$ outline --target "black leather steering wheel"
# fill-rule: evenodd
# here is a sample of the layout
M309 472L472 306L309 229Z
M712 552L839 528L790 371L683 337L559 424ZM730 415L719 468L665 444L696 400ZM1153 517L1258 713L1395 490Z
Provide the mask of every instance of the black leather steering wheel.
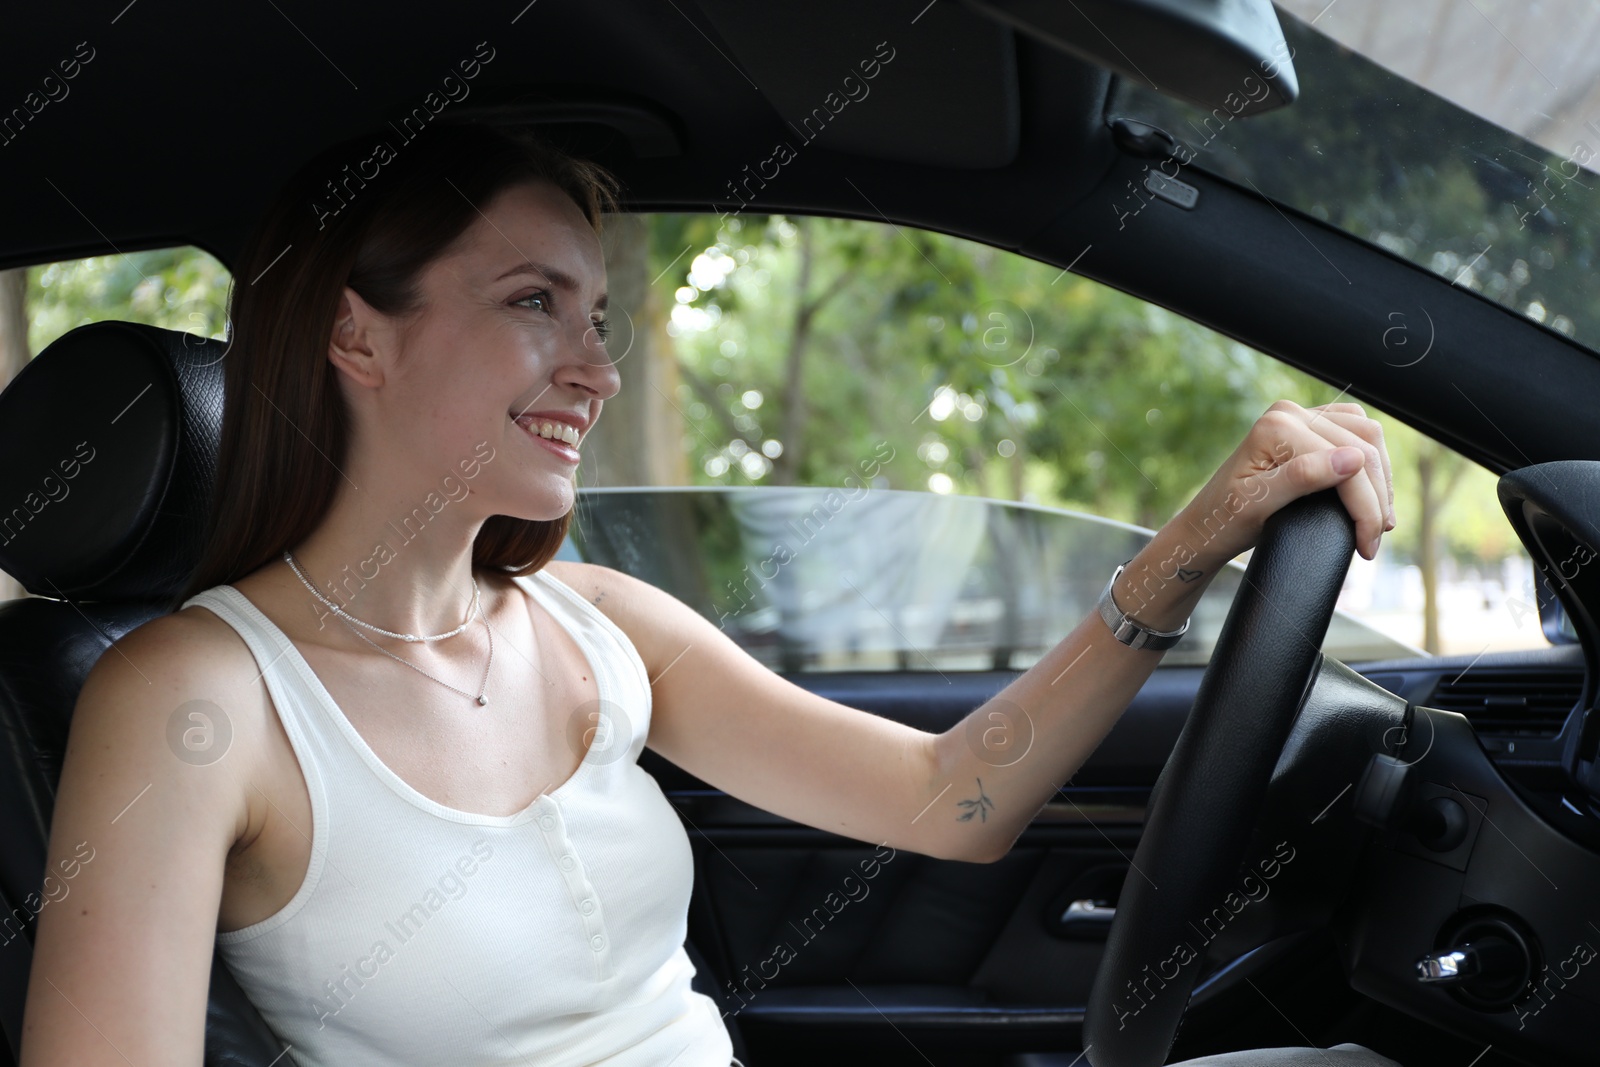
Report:
M1206 942L1194 921L1218 907L1236 888L1270 778L1320 664L1320 647L1354 551L1354 523L1333 487L1296 499L1268 517L1227 616L1190 713L1152 794L1140 842L1126 877L1083 1023L1086 1057L1093 1067L1158 1067L1166 1061L1200 968Z

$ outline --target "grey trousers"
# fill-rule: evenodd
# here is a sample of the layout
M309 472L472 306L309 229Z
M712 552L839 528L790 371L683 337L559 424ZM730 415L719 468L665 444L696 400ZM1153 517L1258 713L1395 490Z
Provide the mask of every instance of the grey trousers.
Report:
M1353 1043L1343 1043L1327 1049L1300 1047L1254 1049L1206 1056L1184 1061L1171 1067L1402 1067L1394 1061Z

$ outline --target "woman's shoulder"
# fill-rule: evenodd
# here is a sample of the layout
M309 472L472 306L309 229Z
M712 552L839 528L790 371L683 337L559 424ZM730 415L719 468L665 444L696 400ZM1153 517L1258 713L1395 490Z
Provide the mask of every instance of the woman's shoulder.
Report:
M544 566L543 572L570 588L626 635L646 662L655 668L680 654L686 634L711 625L695 610L668 592L622 571L601 565L572 561L552 561Z
M654 587L621 571L601 565L569 560L553 560L529 577L537 580L538 575L552 578L597 609L613 623L626 630L639 623L637 617L653 596L665 595Z
M231 691L248 687L258 674L252 653L233 626L203 604L191 604L177 611L151 618L115 640L95 664L95 670L119 665L133 669L139 677L155 670L166 678Z
M616 570L600 565L570 560L551 560L529 578L535 578L540 574L554 578L592 602L602 593L614 587L614 578L624 576Z
M270 710L251 651L221 619L202 608L194 607L153 618L116 639L97 659L79 690L71 719L71 749L78 752L77 762L89 772L75 775L73 788L110 802L99 794L111 783L125 784L120 777L104 775L106 757L142 768L147 783L182 781L191 798L215 806L231 843L243 829L249 800L248 785L255 780L261 726ZM206 756L213 741L221 745L217 758L233 750L228 781L182 774L188 767L216 762ZM69 792L65 770L61 792Z

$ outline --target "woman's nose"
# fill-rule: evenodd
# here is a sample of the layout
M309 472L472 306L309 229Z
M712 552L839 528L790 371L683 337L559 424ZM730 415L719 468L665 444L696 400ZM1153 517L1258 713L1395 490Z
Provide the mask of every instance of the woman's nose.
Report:
M567 382L580 386L601 399L608 399L620 392L621 380L616 365L621 357L613 354L595 326L589 325L576 343L573 357L563 365L562 374Z

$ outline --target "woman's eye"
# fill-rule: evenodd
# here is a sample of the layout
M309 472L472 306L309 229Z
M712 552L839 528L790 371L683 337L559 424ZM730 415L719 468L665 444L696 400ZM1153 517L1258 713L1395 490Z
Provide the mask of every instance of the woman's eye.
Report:
M609 319L594 320L592 326L597 333L600 341L604 342L608 339L612 326Z
M518 305L526 305L530 301L539 301L541 306L537 309L549 313L550 294L546 291L540 291L520 299L513 302Z

